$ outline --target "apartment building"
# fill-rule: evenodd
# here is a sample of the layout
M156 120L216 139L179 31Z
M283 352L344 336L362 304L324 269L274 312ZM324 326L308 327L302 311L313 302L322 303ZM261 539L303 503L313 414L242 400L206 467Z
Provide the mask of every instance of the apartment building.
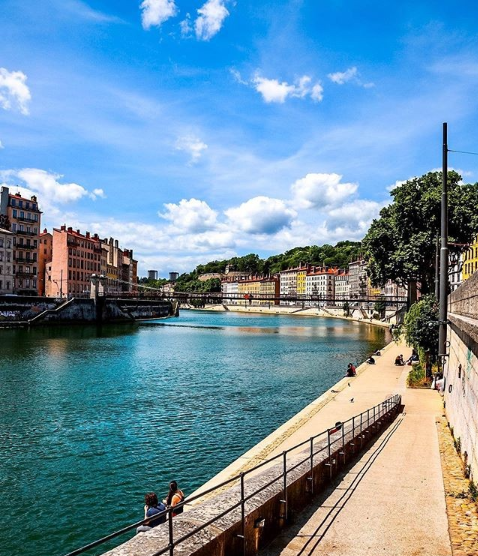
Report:
M314 299L318 301L322 300L332 302L335 298L335 278L338 273L338 269L329 269L317 267L312 267L306 276L306 294Z
M469 249L463 253L462 258L463 256L462 276L463 280L466 280L478 270L478 235L474 241L471 245Z
M51 263L52 259L53 235L45 229L40 234L39 239L38 262L39 260L38 269L38 296L46 296L46 283L45 278L46 268L49 263Z
M0 227L0 294L12 294L14 285L13 262L13 233Z
M363 299L367 297L369 292L368 286L369 282L366 270L367 268L365 260L361 259L349 263L349 276L350 298L353 299Z
M300 267L284 270L280 272L280 296L297 296L300 289L300 294L304 295L306 291L306 286L305 282L307 273L310 268L310 265L301 265Z
M335 285L335 297L337 305L342 306L344 301L350 299L350 291L349 276L348 272L343 271L339 271L335 277L334 283Z
M237 279L226 279L221 282L221 292L228 298L224 301L228 304L237 304L239 297L239 287Z
M138 280L137 275L137 261L133 257L133 250L125 249L123 252L122 275L122 292L130 292L137 291L137 284Z
M68 298L73 297L90 297L91 287L91 274L102 274L102 251L101 240L97 234L92 236L89 231L83 234L79 230L75 230L64 225L59 229L53 229L52 240L52 253L51 262L45 262L45 292L48 297Z
M103 268L103 273L106 277L105 290L106 294L120 294L123 290L123 281L122 279L123 273L122 269L123 265L123 252L119 247L119 242L111 237L108 239L101 240L101 247L105 250L106 256L106 268Z
M41 215L36 196L29 198L22 197L20 193L11 194L8 187L3 186L0 191L0 211L2 228L12 232L13 248L13 262L12 269L14 277L13 291L18 294L29 295L37 295L38 281L38 249L39 233L41 222Z

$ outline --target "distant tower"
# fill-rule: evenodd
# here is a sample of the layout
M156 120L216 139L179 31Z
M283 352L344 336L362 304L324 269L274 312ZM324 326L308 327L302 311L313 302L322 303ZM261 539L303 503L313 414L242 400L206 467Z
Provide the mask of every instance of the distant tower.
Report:
M177 272L170 272L169 275L169 280L170 282L174 282L178 279L179 275L179 273Z
M156 270L148 270L148 280L157 280L158 278L158 271Z

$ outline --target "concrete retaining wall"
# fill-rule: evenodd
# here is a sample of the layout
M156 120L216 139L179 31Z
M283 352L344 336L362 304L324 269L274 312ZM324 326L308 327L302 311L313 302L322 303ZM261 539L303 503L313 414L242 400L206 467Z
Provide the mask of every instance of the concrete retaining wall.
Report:
M476 273L449 296L449 318L451 322L448 328L449 354L449 359L445 367L445 389L444 396L448 421L453 429L455 438L459 440L461 452L466 464L470 466L471 478L478 483L478 273Z
M245 519L244 540L242 537L242 522L240 505L174 548L174 554L184 556L243 556L245 543L245 555L250 556L257 554L258 550L266 545L287 525L294 520L295 515L311 502L312 498L328 486L332 478L361 452L394 418L402 407L396 406L368 425L364 423L362 432L359 436L356 422L356 439L353 439L351 424L344 432L340 431L334 435L330 458L324 437L313 445L315 454L311 473L310 450L306 445L301 451L287 456L287 494L284 493L284 486L282 457L259 473L247 477L244 483L245 497L252 496L245 504ZM241 485L235 485L230 489L183 513L172 520L173 538L177 540L239 503L241 499ZM164 550L168 555L169 531L167 523L139 535L105 554L109 556L150 556ZM258 527L259 522L263 522L263 527Z

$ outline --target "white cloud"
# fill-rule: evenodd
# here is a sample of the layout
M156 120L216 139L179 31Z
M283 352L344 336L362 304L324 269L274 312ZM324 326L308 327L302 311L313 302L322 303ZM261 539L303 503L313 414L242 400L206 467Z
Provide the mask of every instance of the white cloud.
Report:
M28 105L31 99L31 93L26 83L27 77L22 71L14 71L10 72L4 68L0 68L0 104L4 110L10 110L16 109L25 115L29 115L29 110Z
M189 13L187 13L185 19L180 22L181 35L184 38L190 37L193 30Z
M5 170L0 172L0 179L5 181L1 184L9 187L15 194L18 190L24 197L29 198L34 195L38 197L39 204L44 213L43 219L57 226L60 221L80 224L80 220L76 214L66 212L60 207L88 197L94 200L100 197L105 197L103 189L95 189L91 192L79 184L73 183L60 183L61 175L47 172L40 169L27 168L19 170Z
M373 219L379 215L379 212L384 205L374 201L359 199L330 210L327 216L325 226L328 231L334 236L357 238L362 238L368 230Z
M323 87L318 83L311 86L312 77L305 75L298 78L294 84L290 84L286 81L280 82L276 79L269 79L256 74L251 82L252 86L261 94L265 102L270 103L284 103L288 97L303 98L310 96L314 101L319 102L323 99ZM239 82L244 83L241 79L239 73L234 70L230 70Z
M363 83L360 77L357 67L354 67L349 68L343 72L337 72L328 74L328 78L333 82L339 85L342 85L348 82L352 82L359 86L366 88L371 88L376 85L372 82Z
M99 23L119 23L123 21L120 18L92 9L88 4L80 0L55 0L55 2L59 8L64 10L74 16Z
M0 149L4 149L4 146L1 140L0 142Z
M356 67L352 67L343 72L337 72L328 74L328 78L333 82L337 84L341 85L357 77L358 71Z
M177 150L182 151L189 153L190 157L190 163L195 163L199 160L202 155L202 152L208 148L208 145L201 141L201 140L194 136L189 135L184 137L178 138L175 145Z
M103 189L97 188L98 189L94 189L90 194L89 192L89 197L94 200L95 200L98 198L106 198L106 196L104 193Z
M315 84L312 88L311 93L311 99L317 102L321 102L323 99L323 87L319 84Z
M226 9L224 0L207 0L205 4L199 9L197 11L199 15L195 22L195 30L197 39L206 41L210 40L213 36L219 32L225 19L229 15L229 11Z
M238 207L227 209L225 213L233 227L241 231L252 234L273 234L286 227L289 227L297 214L293 209L289 208L283 200L271 198L263 196L259 196L249 200Z
M181 231L194 233L203 232L216 226L217 220L217 212L210 207L206 202L192 198L191 200L182 199L178 204L170 203L164 204L166 211L165 213L157 213L160 217L173 223L176 228Z
M291 190L294 195L293 204L299 208L324 208L339 205L356 193L359 185L355 183L341 183L342 176L335 173L328 174L324 173L309 173L305 177L298 180L291 186Z
M178 10L174 0L143 0L140 7L142 11L142 24L144 29L148 29L153 26L159 27L170 18L176 16L178 12Z

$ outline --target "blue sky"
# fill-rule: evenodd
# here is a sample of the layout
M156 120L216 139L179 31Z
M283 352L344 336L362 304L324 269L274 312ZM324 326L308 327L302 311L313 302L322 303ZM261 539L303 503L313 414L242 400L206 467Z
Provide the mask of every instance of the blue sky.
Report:
M64 224L119 239L122 247L133 248L142 273L154 267L164 276L169 271L190 271L196 264L255 251L264 257L298 245L332 243L344 239L361 239L381 207L388 202L391 185L441 166L441 123L448 121L450 149L478 151L478 57L476 24L478 8L474 2L331 0L115 0L1 0L2 39L0 45L0 182L28 194L37 193L48 229ZM478 157L450 154L450 165L462 171L465 181L478 181Z

